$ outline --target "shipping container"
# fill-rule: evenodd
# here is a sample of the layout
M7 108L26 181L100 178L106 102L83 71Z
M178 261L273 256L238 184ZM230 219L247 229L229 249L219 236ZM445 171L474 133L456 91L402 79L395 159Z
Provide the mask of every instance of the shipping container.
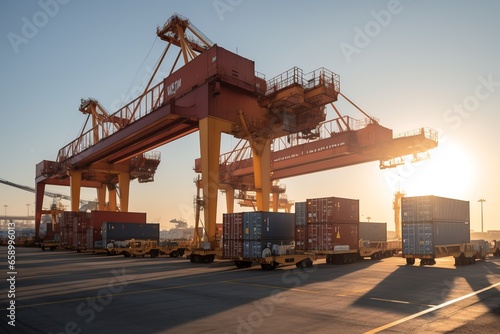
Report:
M346 250L358 250L359 234L359 223L307 223L306 236L307 240L306 249L308 251L323 251Z
M306 234L307 226L300 225L295 227L295 248L296 250L305 251L306 249Z
M90 221L91 219L90 225L95 228L101 229L102 223L105 222L112 223L110 222L131 223L146 223L146 213L136 212L126 212L104 211L90 211Z
M387 241L387 223L367 222L359 222L359 236L361 240L368 241Z
M111 240L120 241L132 239L153 240L159 242L159 230L160 224L156 223L128 223L108 222L104 222L101 227L102 231L102 244L107 245Z
M223 257L230 258L238 258L243 256L243 240L241 239L224 239L223 242Z
M307 213L306 215L307 209L307 202L296 202L295 205L295 222L296 226L301 226L306 225L307 219Z
M342 223L359 222L359 200L334 197L328 197L324 198L307 199L307 223Z
M86 227L90 225L90 213L82 211L64 211L61 215L60 221L61 227L68 227L75 228L75 224L78 228L79 226L80 231L84 230Z
M438 221L465 222L470 222L470 210L468 201L459 200L435 196L418 196L414 197L402 197L401 210L402 222L405 223Z
M403 240L402 244L402 248L403 255L435 255L435 247L439 246L469 243L470 241L470 226L468 222L431 221L433 222L424 222L402 223L402 236Z
M271 212L245 212L243 216L243 239L246 240L282 239L294 239L295 233L295 216L293 213Z
M263 254L268 254L267 248L272 253L276 254L293 249L295 236L295 214L291 213L273 212L245 212L243 213L223 214L223 256L229 258L247 257L248 258L262 258Z
M243 239L243 212L239 213L227 213L223 214L223 240L239 240Z

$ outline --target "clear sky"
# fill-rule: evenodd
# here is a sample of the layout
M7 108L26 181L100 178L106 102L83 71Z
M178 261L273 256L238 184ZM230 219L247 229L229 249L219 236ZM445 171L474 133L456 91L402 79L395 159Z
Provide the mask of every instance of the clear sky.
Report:
M323 66L340 75L342 91L382 124L397 133L428 126L441 132L439 147L431 152L432 158L424 162L389 171L380 171L376 162L282 180L290 199L297 201L318 197L335 196L360 199L361 220L388 222L389 229L394 229L392 202L394 193L399 187L409 195L437 195L470 201L472 230L481 230L479 198L484 198L484 230L499 230L500 201L498 196L500 161L497 145L500 141L500 46L498 42L500 1L387 1L274 1L226 0L192 1L88 1L64 0L0 1L0 158L0 178L34 187L35 165L42 160L55 160L58 150L77 137L86 118L78 110L81 98L95 97L111 112L137 94L143 82L148 79L164 45L156 36L156 27L163 24L175 11L187 17L193 24L218 45L255 61L256 70L270 78L296 65L307 72ZM198 134L196 133L158 149L163 157L153 183L140 184L132 181L129 211L147 212L148 221L161 222L163 228L170 228L169 219L181 217L194 224L193 196L195 192L193 165L199 154ZM5 204L9 215L26 215L28 203L33 214L34 194L0 184L0 211L3 215ZM360 113L339 102L341 112L360 119ZM225 136L221 152L228 151L238 141ZM50 191L69 194L68 187L46 187ZM95 199L95 190L84 189L82 198ZM219 221L225 209L224 197L220 196ZM49 207L51 199L46 198L44 205Z

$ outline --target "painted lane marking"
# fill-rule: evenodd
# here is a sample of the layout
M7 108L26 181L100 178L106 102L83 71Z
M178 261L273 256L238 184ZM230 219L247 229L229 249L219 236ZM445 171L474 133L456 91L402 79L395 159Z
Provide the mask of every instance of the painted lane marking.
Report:
M413 319L442 308L463 300L479 294L486 291L500 286L500 282L489 286L477 291L468 294L454 299L436 306L430 308L426 310L419 312L407 317L398 320L377 328L376 328L364 333L364 334L368 334L377 333L384 330L395 326L405 322L409 320Z
M373 300L387 302L403 304L412 304L421 305L429 307L435 307L436 305L421 304L404 301L390 299L386 299L373 297L369 299Z

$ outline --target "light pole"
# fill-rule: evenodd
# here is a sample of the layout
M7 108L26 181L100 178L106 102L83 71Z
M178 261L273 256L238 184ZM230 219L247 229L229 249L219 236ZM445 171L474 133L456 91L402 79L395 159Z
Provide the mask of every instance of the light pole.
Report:
M5 211L5 221L7 224L7 209L8 205L4 205Z
M481 199L477 201L481 203L481 232L483 232L483 203L487 200L483 199Z
M29 203L26 204L27 208L27 218L25 222L25 224L28 224L29 216L29 209L31 204Z

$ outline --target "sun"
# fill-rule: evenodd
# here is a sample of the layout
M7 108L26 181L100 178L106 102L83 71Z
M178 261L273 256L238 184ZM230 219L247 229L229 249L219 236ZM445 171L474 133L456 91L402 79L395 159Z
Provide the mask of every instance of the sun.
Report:
M475 176L472 160L465 151L447 141L441 144L431 152L431 158L407 167L406 175L400 178L401 187L407 196L413 196L432 195L467 200L470 194L470 189Z

